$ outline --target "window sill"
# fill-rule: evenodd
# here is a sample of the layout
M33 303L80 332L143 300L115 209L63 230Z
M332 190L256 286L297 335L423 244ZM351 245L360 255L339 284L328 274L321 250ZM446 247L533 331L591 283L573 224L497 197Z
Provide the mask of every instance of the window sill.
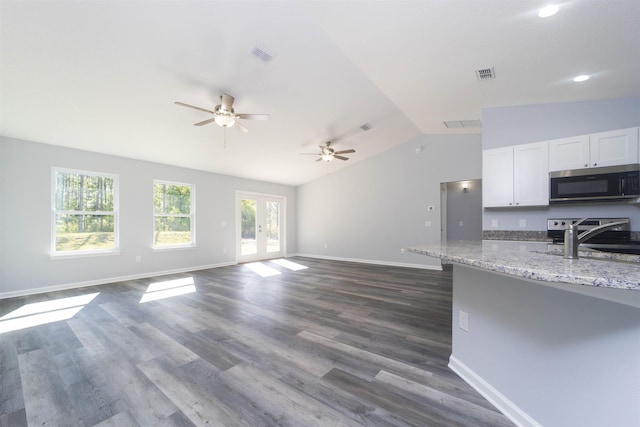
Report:
M193 245L175 245L157 246L153 246L152 249L154 251L161 252L165 251L184 250L196 249L197 247L195 244Z
M92 252L62 253L50 254L50 259L55 261L56 260L73 259L82 258L97 257L108 256L121 255L119 250L114 251L104 252Z

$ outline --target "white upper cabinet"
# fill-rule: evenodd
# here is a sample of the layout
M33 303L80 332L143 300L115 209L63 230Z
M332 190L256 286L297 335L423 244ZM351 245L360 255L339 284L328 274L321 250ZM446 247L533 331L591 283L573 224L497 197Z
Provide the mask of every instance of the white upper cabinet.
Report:
M549 141L549 171L569 170L576 169L631 164L639 162L639 128L624 129Z
M548 160L548 144L544 142L535 143L488 150L483 150L483 207L543 206L548 205L549 201Z
M514 202L516 206L543 206L549 204L549 185L548 162L548 144L544 142L535 143L520 145L514 147Z
M483 206L488 207L496 207L513 206L513 191L514 187L513 180L513 170L514 160L512 147L506 147L504 148L492 149L483 151L482 180L483 192L482 190L483 202Z
M549 171L570 170L589 167L590 161L589 135L584 135L580 136L565 138L549 141Z
M638 136L639 128L629 128L620 130L604 132L590 135L590 158L592 167L599 167L639 163L639 157Z

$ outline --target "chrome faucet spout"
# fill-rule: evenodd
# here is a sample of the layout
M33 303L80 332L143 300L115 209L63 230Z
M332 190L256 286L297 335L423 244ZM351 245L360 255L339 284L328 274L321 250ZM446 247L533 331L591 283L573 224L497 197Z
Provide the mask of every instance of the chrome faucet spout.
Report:
M629 223L627 221L618 221L601 225L585 231L581 233L578 233L578 225L589 218L583 218L575 223L568 225L565 230L564 243L564 259L578 259L578 248L580 244L604 232Z

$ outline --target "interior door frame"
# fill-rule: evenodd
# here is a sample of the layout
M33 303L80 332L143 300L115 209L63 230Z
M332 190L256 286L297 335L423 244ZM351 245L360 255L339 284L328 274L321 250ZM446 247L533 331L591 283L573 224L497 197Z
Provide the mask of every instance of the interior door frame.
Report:
M236 190L235 201L235 248L235 260L236 264L243 262L250 262L285 257L287 256L286 234L286 228L287 220L286 216L287 206L287 200L286 196L282 195L240 190ZM280 226L281 251L274 256L270 256L265 252L262 258L259 249L255 259L241 259L241 217L240 200L244 198L254 198L258 200L276 200L281 202ZM256 218L256 223L262 219ZM264 224L262 224L264 229Z

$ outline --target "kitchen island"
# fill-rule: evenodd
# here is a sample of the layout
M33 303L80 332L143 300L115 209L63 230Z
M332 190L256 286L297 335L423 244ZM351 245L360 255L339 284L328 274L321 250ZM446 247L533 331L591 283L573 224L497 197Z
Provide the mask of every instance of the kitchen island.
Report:
M640 426L640 261L639 257L584 252L578 260L563 260L560 248L540 242L494 241L452 241L408 248L410 252L438 258L453 265L452 350L449 366L517 424L537 426Z

